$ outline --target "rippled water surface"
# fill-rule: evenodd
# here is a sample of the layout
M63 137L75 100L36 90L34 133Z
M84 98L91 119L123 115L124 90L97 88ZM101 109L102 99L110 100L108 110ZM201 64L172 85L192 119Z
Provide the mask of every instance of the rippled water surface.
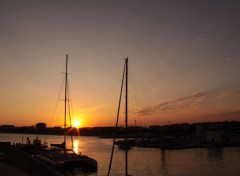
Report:
M240 147L226 147L224 148L202 148L178 150L164 150L156 149L134 148L129 151L129 174L135 176L146 176L150 175L155 176L223 176L240 176ZM107 174L112 143L112 139L105 139L93 137L73 137L74 150L81 153L89 156L97 160L99 166L98 173L90 174L86 174L86 176L99 176ZM31 139L37 137L48 144L58 142L62 142L63 138L62 136L46 135L34 135L12 134L0 134L0 141L10 141L13 143L26 142L27 136ZM124 175L124 158L125 154L124 151L120 150L116 147L115 149L111 175ZM72 146L71 138L67 137L67 146L70 147Z

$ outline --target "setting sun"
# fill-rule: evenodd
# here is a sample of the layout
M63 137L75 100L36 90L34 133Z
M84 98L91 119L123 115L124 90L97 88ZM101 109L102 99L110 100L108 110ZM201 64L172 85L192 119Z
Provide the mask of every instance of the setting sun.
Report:
M73 121L73 127L78 128L80 128L82 125L82 123L80 119L77 119Z

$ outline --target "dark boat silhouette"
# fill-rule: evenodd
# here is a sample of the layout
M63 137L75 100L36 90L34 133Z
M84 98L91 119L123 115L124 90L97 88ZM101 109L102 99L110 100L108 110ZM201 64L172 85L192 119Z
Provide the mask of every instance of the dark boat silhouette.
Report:
M37 155L35 156L39 161L48 166L50 166L56 169L64 172L69 170L71 171L77 168L85 172L97 172L98 168L98 164L96 160L85 155L75 153L73 149L67 149L66 146L66 132L67 134L66 125L67 107L68 99L69 101L68 88L68 55L66 55L66 65L65 80L65 84L64 113L64 133L63 142L58 144L51 144L51 148L45 148L41 150L39 150Z

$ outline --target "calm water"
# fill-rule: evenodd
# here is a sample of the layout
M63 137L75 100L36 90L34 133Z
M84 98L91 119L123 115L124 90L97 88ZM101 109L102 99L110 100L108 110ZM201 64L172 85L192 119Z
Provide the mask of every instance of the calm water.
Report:
M232 147L230 148L211 148L207 149L203 148L195 149L173 150L167 150L163 151L159 149L154 149L134 148L129 151L129 174L136 176L146 176L150 175L155 176L223 176L240 176L240 147L236 148ZM108 167L111 150L112 140L110 139L104 139L93 137L73 137L74 141L74 150L82 153L94 158L98 161L99 169L97 174L87 174L87 176L101 176L107 174ZM110 175L124 175L124 158L125 154L124 151L120 150L116 147L114 155L112 170ZM36 135L8 134L0 134L0 141L11 141L12 143L25 142L27 136L31 139L36 137ZM57 142L61 142L63 138L60 136L47 135L43 136L39 135L38 137L49 144ZM67 143L68 147L72 147L71 141L69 136Z

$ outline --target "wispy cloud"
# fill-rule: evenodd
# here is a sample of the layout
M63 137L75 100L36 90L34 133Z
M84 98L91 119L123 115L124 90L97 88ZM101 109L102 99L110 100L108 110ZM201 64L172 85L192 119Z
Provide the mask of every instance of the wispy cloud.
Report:
M81 111L86 111L93 110L101 108L105 106L105 104L100 105L94 106L92 107L82 108Z
M226 90L222 92L217 96L217 99L220 100L227 98L233 94L233 90Z
M159 104L153 107L143 109L143 110L138 111L138 113L143 114L145 115L154 113L158 111L165 111L181 109L187 107L188 107L201 101L206 97L206 94L204 93L196 93L189 96L184 97L175 99L173 100L162 103Z

